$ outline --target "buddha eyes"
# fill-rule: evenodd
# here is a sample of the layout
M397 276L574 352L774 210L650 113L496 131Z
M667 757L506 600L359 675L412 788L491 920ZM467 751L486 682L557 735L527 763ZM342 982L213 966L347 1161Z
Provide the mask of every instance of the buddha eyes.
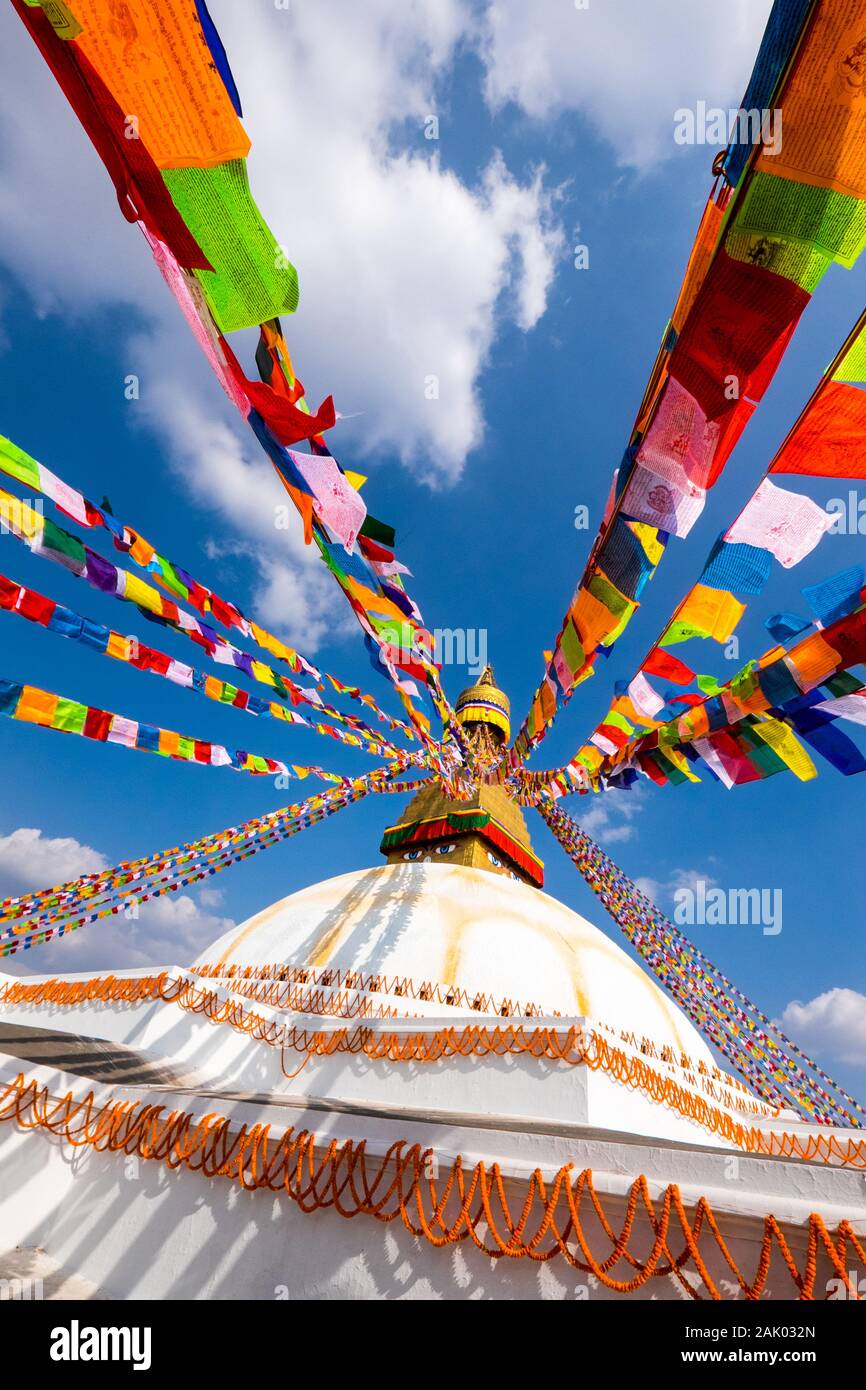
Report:
M492 852L488 851L488 858L491 864L495 867L502 867L502 861L495 855Z
M436 846L433 852L437 855L445 857L456 852L457 845L453 843ZM407 861L417 861L423 857L424 851L420 848L416 848L404 853L403 859Z

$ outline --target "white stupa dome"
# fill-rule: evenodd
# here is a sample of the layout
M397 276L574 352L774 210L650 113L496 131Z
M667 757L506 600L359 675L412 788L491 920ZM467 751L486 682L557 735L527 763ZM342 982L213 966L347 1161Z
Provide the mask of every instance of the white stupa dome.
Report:
M543 892L507 877L464 866L420 862L392 864L348 873L314 884L278 901L218 939L197 964L238 968L282 965L406 977L420 984L426 981L541 1007L543 1012L590 1019L713 1065L712 1055L695 1027L640 966L590 922Z

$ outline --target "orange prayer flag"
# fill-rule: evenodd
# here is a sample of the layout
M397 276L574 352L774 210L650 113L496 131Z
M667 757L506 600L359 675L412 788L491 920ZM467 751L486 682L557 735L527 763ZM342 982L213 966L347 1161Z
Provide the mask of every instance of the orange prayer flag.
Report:
M585 650L592 653L619 625L620 619L586 589L580 589L570 615Z
M815 400L771 466L770 472L844 478L866 478L866 389L828 379L822 386Z
M769 146L758 157L757 168L803 184L832 190L856 198L866 198L866 78L864 74L862 48L864 32L861 0L843 0L839 3L814 5L814 15L782 98L784 131L775 154Z
M83 30L74 41L108 87L126 117L130 139L140 139L159 169L191 167L204 168L245 157L251 146L212 58L197 15L195 0L136 0L136 4L117 4L115 0L74 0L74 13Z
M539 691L539 698L543 722L546 724L552 719L556 711L556 696L550 685L547 681L543 681Z
M388 617L394 618L401 623L407 623L406 614L394 603L383 595L375 593L372 589L348 575L343 583L348 592L361 606L366 611L381 614Z
M58 702L58 695L43 690L24 685L15 713L16 719L45 726L51 726Z
M294 503L302 518L304 543L308 545L312 542L313 500L311 495L303 492L289 484L280 471L275 465L275 471L284 488Z
M812 689L828 676L836 671L839 665L839 655L828 643L820 633L815 633L806 638L789 651L786 658L786 664L793 667L799 683L807 691Z
M671 319L675 331L679 332L693 304L705 276L718 240L723 217L723 210L712 196L707 201L690 255L681 288Z

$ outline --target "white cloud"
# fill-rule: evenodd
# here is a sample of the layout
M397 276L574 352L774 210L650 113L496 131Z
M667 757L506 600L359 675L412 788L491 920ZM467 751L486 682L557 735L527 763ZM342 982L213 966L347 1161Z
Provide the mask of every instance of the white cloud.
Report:
M250 157L251 184L269 224L299 267L302 303L291 330L302 378L316 400L333 386L339 409L361 417L335 434L369 456L392 449L429 476L455 477L484 431L477 384L502 315L529 330L543 313L561 240L540 174L521 184L511 176L501 156L493 154L477 185L469 186L439 162L438 149L461 138L438 103L437 80L450 70L457 42L472 31L471 7L448 0L421 0L396 7L390 0L330 0L285 11L218 4L213 12L232 60L253 145ZM440 141L423 140L424 119L432 113L440 117ZM438 376L439 399L425 398L425 380ZM397 129L407 135L403 149L394 149Z
M787 1005L779 1021L785 1032L805 1050L854 1066L866 1066L866 996L848 988L833 988L805 1003L795 1000Z
M472 187L440 164L436 144L421 137L426 116L439 112L437 82L450 72L457 46L474 35L474 10L467 0L418 0L396 7L388 0L327 0L280 9L272 5L241 6L223 1L211 6L239 85L251 140L250 181L265 218L300 270L302 307L286 328L311 400L332 392L346 420L333 433L334 445L346 460L393 450L430 482L455 479L484 431L478 384L501 321L510 320L526 331L543 315L562 239L541 170L519 183L495 152ZM298 532L274 532L271 502L282 496L262 453L221 395L138 235L119 215L110 181L49 72L9 6L0 11L0 45L8 56L0 100L0 254L27 289L39 314L86 320L105 307L123 305L137 311L127 341L118 345L119 377L133 371L141 378L138 418L157 434L184 485L226 533L253 540L260 583L254 610L309 653L327 632L353 630L342 597ZM425 386L429 376L438 377L438 399L428 399Z
M586 813L576 815L581 828L600 842L602 846L631 839L635 833L634 818L640 814L644 804L644 792L638 788L627 792L611 792L595 795Z
M100 852L70 837L48 838L39 828L21 827L0 838L0 882L8 892L19 894L25 891L64 883L87 873L94 872L108 867L108 861Z
M564 239L556 215L556 197L542 169L516 178L497 151L470 183L446 167L463 136L448 110L447 85L460 49L473 45L484 57L488 101L516 100L534 117L571 109L587 114L623 161L645 166L675 150L670 138L673 108L698 94L709 100L739 97L758 41L769 0L735 0L723 11L681 0L611 0L581 13L563 0L541 0L533 6L481 4L468 0L323 0L282 8L214 1L211 8L231 59L251 137L250 180L262 213L299 268L302 303L286 329L311 401L332 391L344 418L332 433L335 447L348 464L357 461L373 474L368 491L374 511L376 455L393 451L430 484L455 480L485 432L479 385L497 333L506 321L528 332L543 317ZM0 45L7 56L0 103L0 257L27 288L38 313L89 321L108 305L131 308L131 334L118 345L119 375L133 370L142 378L138 417L156 434L194 500L211 511L223 537L254 542L261 618L311 654L327 631L351 631L343 599L296 532L273 532L271 504L278 489L263 456L224 400L138 236L120 217L110 180L12 8L0 9ZM430 115L439 117L439 142L422 138ZM438 377L438 399L426 398L430 377Z
M673 903L678 891L687 890L693 893L697 891L697 884L702 883L706 891L719 886L718 880L706 871L689 868L676 868L664 881L649 877L638 878L635 882L640 891L660 906L664 903Z
M674 153L673 114L678 107L693 107L698 99L726 108L737 105L746 86L771 6L771 0L730 0L724 5L699 4L692 0L592 0L585 10L566 0L536 0L531 4L489 4L482 25L487 98L495 108L514 100L529 116L542 119L570 111L582 113L602 137L611 143L619 163L646 170Z
M234 925L233 920L208 911L221 903L222 889L202 888L195 895L172 893L139 905L136 916L123 913L80 929L61 940L3 960L0 970L14 974L77 972L91 970L95 972L152 965L188 964L199 956L207 946ZM84 874L103 870L110 861L99 851L70 837L49 838L40 829L21 827L0 838L0 892L20 894L28 890L67 882Z
M123 913L79 929L57 941L0 961L0 973L15 975L65 975L84 972L96 974L147 967L185 966L203 955L211 944L236 924L232 919L213 914L190 895L172 895L140 906L138 919L127 919Z
M386 0L324 0L285 9L218 4L212 6L242 94L245 124L252 138L251 183L267 221L300 269L302 307L289 328L302 376L316 400L332 389L344 413L362 412L359 428L344 426L337 437L370 454L390 448L431 475L455 477L484 430L477 386L502 314L528 330L543 312L561 239L540 174L518 183L495 153L474 187L440 165L436 143L422 140L425 116L437 111L436 82L450 70L457 44L473 31L472 7L457 0L420 0L397 8ZM0 204L4 259L26 282L41 312L85 313L105 303L133 303L151 320L167 321L174 337L186 331L172 312L143 246L118 215L108 180L16 17L6 11L0 21L6 51L15 55L1 97L6 195ZM439 376L439 400L425 399L425 377ZM395 132L410 122L407 148L393 149ZM212 415L218 392L210 385L206 406ZM201 466L207 477L207 452L201 448Z

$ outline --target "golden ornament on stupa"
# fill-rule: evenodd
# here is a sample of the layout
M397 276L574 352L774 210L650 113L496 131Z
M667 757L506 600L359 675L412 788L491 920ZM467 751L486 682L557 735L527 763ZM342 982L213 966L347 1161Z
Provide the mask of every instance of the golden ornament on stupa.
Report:
M543 882L543 863L533 852L528 829L521 809L502 786L481 784L468 800L457 801L448 797L438 782L425 785L412 799L399 823L386 829L380 848L389 863L426 861L469 866L508 876L541 888ZM468 745L481 760L497 761L510 737L510 702L504 692L497 687L491 665L487 665L478 680L459 694L454 710Z

